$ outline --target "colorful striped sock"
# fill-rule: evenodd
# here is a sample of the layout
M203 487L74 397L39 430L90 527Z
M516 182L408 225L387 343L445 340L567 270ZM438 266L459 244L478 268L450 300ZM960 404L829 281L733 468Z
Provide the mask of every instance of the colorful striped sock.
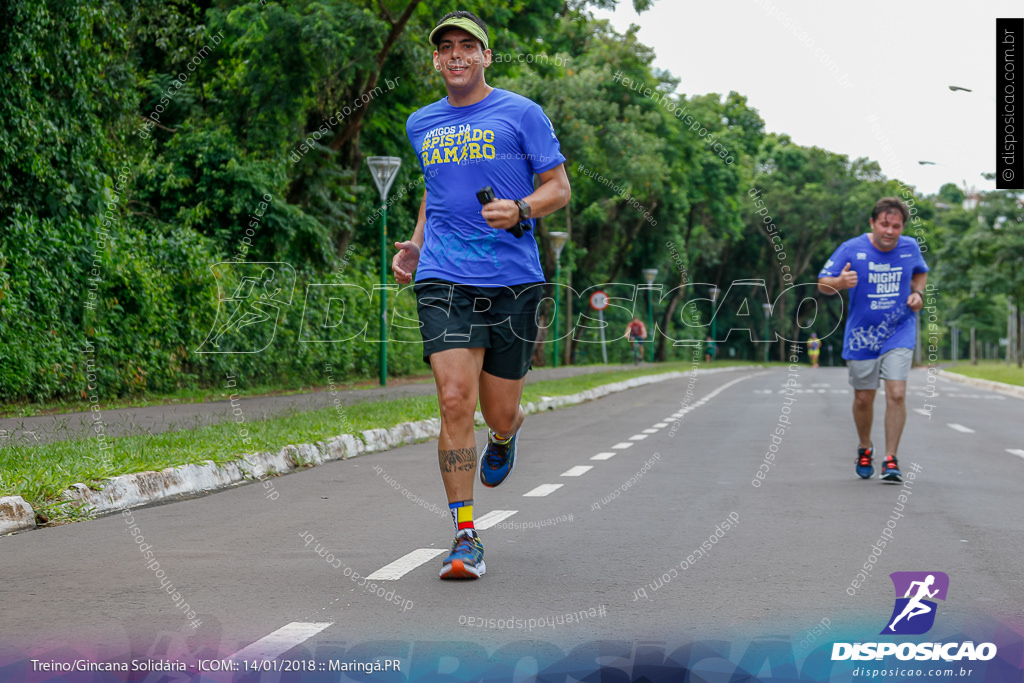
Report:
M449 504L450 511L458 532L464 529L475 529L473 518L473 499L450 503Z
M514 434L507 437L503 437L492 430L490 431L491 441L500 445L506 445L510 442L514 435Z

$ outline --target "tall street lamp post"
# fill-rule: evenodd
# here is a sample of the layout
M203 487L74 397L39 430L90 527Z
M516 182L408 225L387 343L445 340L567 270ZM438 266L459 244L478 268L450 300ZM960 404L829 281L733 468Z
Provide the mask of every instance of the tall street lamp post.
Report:
M650 352L650 362L654 363L655 346L653 342L654 329L653 320L652 288L655 280L658 274L658 268L649 268L642 271L647 284L648 294L649 321L648 334L651 343Z
M717 297L720 291L720 289L715 285L711 285L710 292L712 304L711 311L712 318L711 319L711 331L712 343L716 345L715 347L717 350L716 320L716 312L717 314L716 305ZM713 357L712 360L716 360Z
M769 337L769 326L772 309L772 305L768 303L764 303L762 304L765 320L765 342L764 361L767 365L769 358L769 350L770 346Z

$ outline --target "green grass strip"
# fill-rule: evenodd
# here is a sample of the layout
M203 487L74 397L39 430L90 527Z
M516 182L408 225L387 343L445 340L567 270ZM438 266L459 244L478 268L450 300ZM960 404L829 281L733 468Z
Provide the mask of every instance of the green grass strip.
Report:
M62 492L74 483L82 483L98 488L110 477L209 461L224 465L248 452L276 452L287 445L324 441L344 433L357 434L367 429L391 427L400 423L437 417L439 413L435 395L330 407L308 412L291 412L264 420L239 423L231 421L205 427L150 435L134 435L109 440L110 449L99 451L97 439L77 439L33 446L11 446L0 450L0 495L20 495L37 510L53 510L55 522L70 513L54 508ZM542 381L525 386L523 402L533 402L548 397L574 394L588 389L637 377L690 370L691 363L674 362L646 366L631 370L594 373L562 379ZM714 367L743 364L722 362Z
M964 376L1020 386L1024 386L1024 368L1019 368L1016 364L1011 365L998 361L979 361L979 365L959 364L944 368L946 371Z

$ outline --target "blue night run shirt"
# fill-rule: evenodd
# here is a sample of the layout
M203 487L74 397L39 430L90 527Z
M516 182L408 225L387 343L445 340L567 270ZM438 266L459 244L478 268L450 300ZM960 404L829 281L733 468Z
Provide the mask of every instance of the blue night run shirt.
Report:
M916 315L905 303L911 292L911 278L915 273L929 272L916 239L904 235L900 237L895 248L887 252L880 251L872 243L867 233L845 242L835 251L819 273L818 278L839 276L848 261L858 276L858 285L849 289L850 309L845 330L842 357L848 360L867 360L877 358L890 350L898 348L914 348L916 339Z
M508 231L491 228L483 218L476 192L490 184L498 199L522 199L534 192L534 175L550 170L565 161L552 125L539 105L525 97L496 88L481 101L465 107L454 107L444 98L413 113L407 121L407 135L417 154L426 179L427 202L424 241L416 273L416 282L430 277L479 286L515 285L545 281L533 230L518 239Z

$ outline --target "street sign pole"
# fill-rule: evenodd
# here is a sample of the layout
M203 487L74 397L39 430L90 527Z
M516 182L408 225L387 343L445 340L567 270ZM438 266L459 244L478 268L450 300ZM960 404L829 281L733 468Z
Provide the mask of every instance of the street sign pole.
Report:
M387 320L387 201L388 193L401 164L401 159L397 157L383 157L375 156L367 158L373 179L380 193L382 205L382 221L380 233L381 257L381 271L380 275L381 287L379 372L380 386L386 386L387 378L387 339L388 335Z
M549 237L556 256L556 265L554 295L554 313L552 321L551 328L554 332L553 367L559 367L559 341L558 318L560 293L558 289L558 285L560 281L560 254L568 238L568 232L553 231L555 232L549 232Z

